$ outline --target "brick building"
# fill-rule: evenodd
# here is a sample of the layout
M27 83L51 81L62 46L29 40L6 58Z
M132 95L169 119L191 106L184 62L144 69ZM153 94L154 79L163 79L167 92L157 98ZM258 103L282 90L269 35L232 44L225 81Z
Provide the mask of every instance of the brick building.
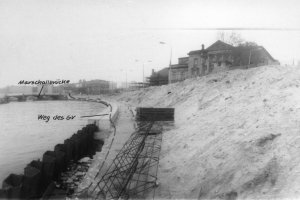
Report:
M150 86L152 86L163 85L168 84L169 74L169 67L166 67L161 70L156 72L153 69L152 72L151 76L147 78Z
M188 65L189 57L180 57L182 58L178 58L178 64L171 65L170 76L169 83L173 83L175 82L182 81L188 78Z
M279 62L273 58L265 48L261 46L243 46L235 47L219 40L205 49L204 44L200 50L196 50L188 52L188 57L183 57L178 59L178 64L171 65L169 79L169 83L172 83L184 80L188 78L191 78L208 74L214 71L226 70L239 68L246 69L244 68L254 67L271 64L279 64Z

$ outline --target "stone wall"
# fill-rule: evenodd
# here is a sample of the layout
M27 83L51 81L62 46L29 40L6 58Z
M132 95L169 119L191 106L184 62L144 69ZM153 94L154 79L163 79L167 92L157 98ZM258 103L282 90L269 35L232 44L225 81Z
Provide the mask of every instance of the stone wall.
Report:
M24 169L24 174L19 175L15 174L11 174L4 180L2 185L2 189L0 189L0 198L11 198L15 199L26 198L24 199L40 198L50 185L53 185L53 181L57 180L62 172L66 171L68 164L71 160L75 162L84 157L88 156L92 156L96 150L96 146L94 142L94 133L98 131L98 127L94 124L90 124L79 130L68 139L65 140L63 144L58 144L54 147L53 151L46 151L43 155L42 160L34 160L29 163Z

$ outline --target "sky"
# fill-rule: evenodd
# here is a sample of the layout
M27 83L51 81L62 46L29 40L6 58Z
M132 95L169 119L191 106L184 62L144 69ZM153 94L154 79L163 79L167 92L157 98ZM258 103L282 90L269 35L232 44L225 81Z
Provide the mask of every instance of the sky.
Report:
M300 0L294 0L137 0L0 0L0 88L9 85L16 85L21 80L53 80L62 79L77 83L79 79L103 79L113 81L143 81L143 76L149 76L152 69L158 70L168 66L172 49L172 63L177 63L179 57L187 56L188 51L200 49L202 44L207 47L217 40L217 32L224 28L229 33L233 31L240 34L245 40L252 41L264 46L274 58L285 64L297 63L300 58ZM161 40L166 44L160 44Z

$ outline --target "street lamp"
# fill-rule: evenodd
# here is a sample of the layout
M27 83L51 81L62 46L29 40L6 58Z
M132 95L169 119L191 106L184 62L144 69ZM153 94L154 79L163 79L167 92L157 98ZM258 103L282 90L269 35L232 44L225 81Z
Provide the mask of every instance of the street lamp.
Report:
M171 82L170 78L171 72L171 68L172 54L172 45L169 44L165 42L161 41L159 43L163 45L168 45L170 48L170 55L169 70L169 76L168 81L170 85Z
M128 89L128 85L127 74L128 71L131 72L134 70L130 69L129 70L126 68L124 69L119 70L123 72L124 70L125 72L125 76L126 80L125 85L126 91Z
M143 71L142 78L143 88L144 86L144 82L145 78L144 77L144 67L145 63L149 63L153 61L151 60L146 61L148 62L143 62L142 67L143 65ZM139 62L139 60L135 60L135 62Z

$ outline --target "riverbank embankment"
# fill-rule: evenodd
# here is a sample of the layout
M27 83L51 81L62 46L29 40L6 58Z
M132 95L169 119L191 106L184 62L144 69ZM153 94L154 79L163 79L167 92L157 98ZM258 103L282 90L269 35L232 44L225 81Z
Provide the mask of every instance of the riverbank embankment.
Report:
M204 199L267 199L300 198L300 176L298 172L300 167L300 126L300 68L295 66L261 66L261 67L244 70L234 70L216 73L201 77L194 78L168 85L146 88L136 91L129 91L113 97L116 101L127 103L134 106L149 107L175 107L175 123L173 128L164 132L158 175L159 185L156 190L155 198L164 199L185 198Z
M46 198L56 197L56 195L67 196L71 194L76 182L73 183L73 177L78 181L88 166L89 162L82 161L79 159L84 158L91 157L103 142L96 137L95 137L97 130L90 130L90 126L97 127L93 123L78 131L69 138L65 140L63 144L56 144L53 151L50 150L51 147L44 153L41 160L34 160L27 165L24 170L24 174L10 174L4 181L2 190L0 190L0 196L4 198L38 198L42 196ZM82 124L88 124L88 119L81 118L86 122ZM93 109L94 112L100 109ZM26 103L20 103L21 105Z
M92 156L97 149L97 145L94 141L94 133L98 131L98 127L93 124L89 124L74 134L69 138L65 140L63 144L57 144L52 151L46 151L43 155L42 160L32 160L24 169L24 174L11 174L3 181L2 188L0 191L0 198L26 199L39 198L41 197L46 198L50 196L56 195L58 190L62 191L64 188L57 187L55 183L60 181L61 173L66 171L71 163L76 162L82 158L88 156Z
M79 186L76 192L81 198L85 198L90 197L87 195L93 194L99 180L100 180L102 173L106 171L107 168L128 139L135 130L134 123L134 119L132 113L128 107L123 104L118 103L111 101L113 105L117 106L119 110L119 114L117 120L114 121L116 129L115 133L112 127L110 131L106 131L105 135L97 136L95 137L102 137L104 140L104 144L101 152L96 152L95 156L93 157L93 161L87 173L82 182Z

